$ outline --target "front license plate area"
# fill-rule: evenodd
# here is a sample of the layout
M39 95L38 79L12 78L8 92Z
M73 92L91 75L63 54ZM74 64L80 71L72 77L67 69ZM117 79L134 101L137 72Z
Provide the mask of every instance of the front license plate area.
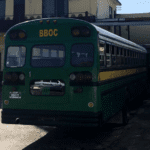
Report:
M10 92L9 94L9 98L14 99L21 99L21 92Z

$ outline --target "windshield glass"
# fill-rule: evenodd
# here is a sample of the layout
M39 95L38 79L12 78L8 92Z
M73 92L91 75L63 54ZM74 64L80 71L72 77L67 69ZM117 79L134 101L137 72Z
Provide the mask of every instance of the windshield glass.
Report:
M35 46L32 48L32 52L31 65L34 67L60 67L64 65L65 63L65 47L62 45L37 45L39 46Z
M6 62L6 67L20 67L24 66L25 63L26 49L24 46L18 46L20 47L16 46L17 47L13 46L12 46L8 47Z
M91 67L93 65L94 59L94 48L92 44L76 44L72 46L71 53L71 63L73 66L80 67Z

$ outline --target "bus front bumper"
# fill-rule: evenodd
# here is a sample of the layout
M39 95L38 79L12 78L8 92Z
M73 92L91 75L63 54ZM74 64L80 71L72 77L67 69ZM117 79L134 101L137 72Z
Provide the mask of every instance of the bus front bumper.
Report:
M62 126L81 127L96 127L101 126L101 119L102 121L101 115L102 117L101 113L89 112L85 112L61 111L43 110L28 110L22 109L18 110L12 109L3 109L2 112L2 123L11 124L18 124L31 125L50 126Z

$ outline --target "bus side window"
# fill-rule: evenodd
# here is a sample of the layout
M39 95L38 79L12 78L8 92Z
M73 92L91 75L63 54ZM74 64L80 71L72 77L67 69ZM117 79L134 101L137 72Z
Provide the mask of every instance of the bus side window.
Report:
M118 47L117 47L117 52L116 61L116 65L119 66L120 66L121 62L120 52L120 48Z
M136 65L138 65L138 53L136 51Z
M139 51L137 54L137 65L140 65L139 56Z
M136 52L134 52L135 57L134 58L134 65L136 65Z
M135 64L135 52L133 50L133 67Z
M127 63L130 67L131 58L130 57L130 50L128 48L127 53Z
M133 65L133 51L130 51L130 53L131 63L130 63L132 67Z
M128 50L124 49L124 53L125 61L125 65L127 65L127 51Z
M124 66L124 50L125 49L121 48L121 65Z
M112 66L115 66L116 64L116 47L112 45Z
M110 67L111 65L111 48L112 46L108 44L106 44L106 63L107 67Z
M141 63L143 66L143 54L141 54Z
M133 50L133 65L135 65L135 52Z
M144 53L143 55L143 60L144 66L146 63L146 58Z
M139 61L141 67L141 52L139 55Z
M144 65L144 54L142 54L142 65Z
M106 44L103 44L99 43L99 54L100 64L100 68L104 68L105 66L105 51L106 47L105 49L106 45L105 47Z
M143 64L143 54L141 52L141 67Z

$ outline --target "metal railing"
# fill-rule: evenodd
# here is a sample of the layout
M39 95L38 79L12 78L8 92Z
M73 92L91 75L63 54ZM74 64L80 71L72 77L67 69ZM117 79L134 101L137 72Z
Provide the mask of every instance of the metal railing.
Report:
M59 16L58 14L57 18L58 17L73 18L85 20L91 22L95 22L96 20L96 16L93 15L86 11L87 12L76 12L64 14L63 16ZM38 19L42 18L42 14L25 14L24 21L28 20L37 19ZM6 15L5 18L5 20L13 20L14 19L14 15ZM54 15L47 15L48 17L52 17L52 18L56 16Z

